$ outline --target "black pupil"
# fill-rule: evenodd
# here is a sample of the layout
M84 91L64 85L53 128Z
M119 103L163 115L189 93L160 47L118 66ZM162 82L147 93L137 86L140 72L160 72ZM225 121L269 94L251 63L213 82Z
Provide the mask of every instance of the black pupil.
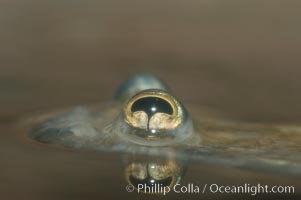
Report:
M166 101L160 98L156 97L147 97L139 99L132 105L131 111L132 109L132 112L140 111L144 111L148 116L149 120L154 114L159 113L163 113L172 115L173 114L173 110L170 104Z

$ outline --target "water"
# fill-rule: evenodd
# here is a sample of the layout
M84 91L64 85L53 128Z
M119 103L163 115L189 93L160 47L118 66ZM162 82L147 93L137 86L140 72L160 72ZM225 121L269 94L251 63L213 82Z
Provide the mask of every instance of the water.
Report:
M214 163L209 163L203 160L185 158L176 160L175 155L163 156L149 156L138 152L134 153L109 152L97 151L89 149L78 149L63 147L62 145L44 144L36 141L29 137L33 127L32 119L37 116L46 116L40 113L51 113L48 110L24 116L17 121L8 121L1 124L1 128L5 134L2 135L1 146L4 151L0 151L2 160L1 164L2 174L1 194L8 199L18 199L22 198L31 199L80 199L87 198L100 199L104 198L115 199L121 198L126 199L140 198L144 197L148 199L162 198L166 199L185 198L197 199L210 197L210 199L227 198L231 199L236 198L252 198L253 196L249 194L239 196L234 194L224 194L212 193L208 191L204 193L180 193L170 192L166 196L160 195L153 195L134 192L127 192L125 187L129 184L126 177L126 167L133 163L166 163L166 160L175 160L182 166L180 185L186 187L192 184L200 187L201 191L205 185L216 184L226 186L241 185L250 184L248 185L266 184L270 186L276 185L289 186L293 185L295 188L295 194L286 194L290 198L297 198L300 194L300 176L284 173L279 173L266 169L262 171L225 166ZM267 195L257 194L256 197L267 197ZM274 196L284 198L285 195L274 195Z

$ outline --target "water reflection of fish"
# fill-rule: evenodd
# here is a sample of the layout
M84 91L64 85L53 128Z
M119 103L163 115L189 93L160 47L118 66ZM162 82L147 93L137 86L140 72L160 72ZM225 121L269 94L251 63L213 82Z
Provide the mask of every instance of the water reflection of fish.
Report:
M37 118L34 129L29 135L38 141L45 143L60 144L68 147L110 151L146 153L144 146L150 148L169 147L185 156L205 162L225 166L287 174L301 175L301 127L297 126L254 124L226 120L202 112L200 107L188 107L188 111L169 91L167 87L153 75L139 75L133 77L124 83L117 91L114 100L101 109L96 106L84 107L78 107L70 111L55 113L49 116L49 119ZM164 154L163 151L156 154Z
M170 149L166 148L160 148L155 150L150 148L147 155L142 156L133 152L130 154L123 154L121 157L122 168L123 168L125 179L127 183L134 187L139 193L164 194L168 193L176 184L179 184L184 175L186 168L187 158L178 155ZM166 156L151 156L155 153L151 151L164 151L170 153Z

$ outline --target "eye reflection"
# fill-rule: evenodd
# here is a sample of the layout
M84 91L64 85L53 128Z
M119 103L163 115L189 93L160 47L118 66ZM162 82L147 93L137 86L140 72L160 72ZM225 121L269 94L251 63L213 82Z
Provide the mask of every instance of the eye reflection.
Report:
M124 171L125 178L128 184L133 185L137 190L142 187L144 188L138 191L146 193L158 194L162 192L162 188L167 187L172 188L175 184L179 183L183 176L186 168L186 165L184 161L174 157L160 157L142 156L133 155L124 155L122 158L122 164ZM168 149L163 149L164 151L168 151Z
M145 179L140 179L131 175L129 177L129 182L137 188L139 184L145 185L144 184L147 186L151 186L155 184L158 184L163 187L170 186L173 181L173 177L171 176L165 178L161 180L157 180L151 176L150 177L149 172L147 172L147 177L143 178Z

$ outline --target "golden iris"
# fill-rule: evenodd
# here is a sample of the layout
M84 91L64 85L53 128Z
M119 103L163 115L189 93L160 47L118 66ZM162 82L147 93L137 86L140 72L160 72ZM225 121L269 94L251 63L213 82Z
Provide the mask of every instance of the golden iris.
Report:
M136 95L130 99L124 109L124 118L126 123L135 128L148 132L147 137L155 137L159 134L164 136L164 132L167 132L175 129L180 126L183 121L183 114L184 112L182 107L178 100L174 97L168 93L162 90L150 89L152 90L146 90Z

